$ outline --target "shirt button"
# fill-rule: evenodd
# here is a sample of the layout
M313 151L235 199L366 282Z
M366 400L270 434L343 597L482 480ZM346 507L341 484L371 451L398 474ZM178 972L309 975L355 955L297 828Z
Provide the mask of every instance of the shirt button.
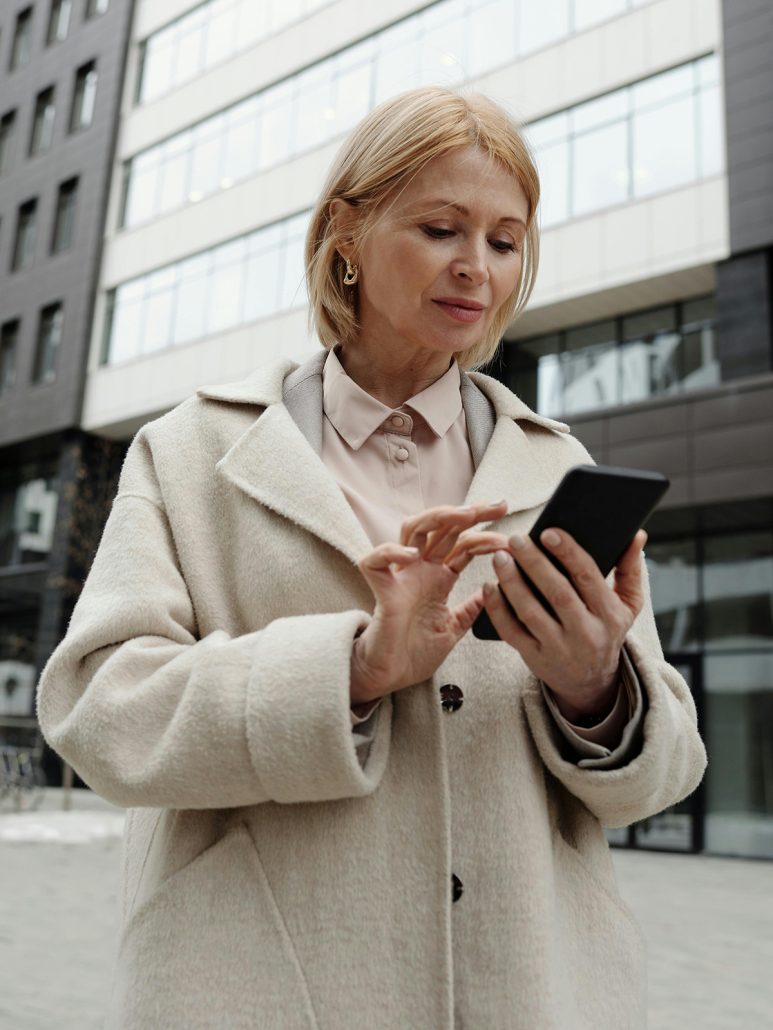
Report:
M459 710L463 703L463 692L459 686L452 684L447 684L440 687L441 706L445 712L455 712Z
M396 452L396 456L399 461L406 461L409 457L409 451L403 447L399 447Z
M397 427L401 427L404 425L405 421L404 417L399 415L393 415L390 420L393 426Z
M461 898L464 888L461 880L453 873L451 877L452 891L452 902L455 903Z

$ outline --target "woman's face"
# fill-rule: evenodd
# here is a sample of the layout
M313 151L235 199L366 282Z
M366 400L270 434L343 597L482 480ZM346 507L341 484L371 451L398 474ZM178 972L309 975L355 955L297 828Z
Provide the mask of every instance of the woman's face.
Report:
M433 160L399 195L368 232L358 255L360 340L411 360L422 355L427 359L463 351L482 340L499 309L512 294L519 278L528 217L528 200L519 182L498 162L476 147L454 150Z

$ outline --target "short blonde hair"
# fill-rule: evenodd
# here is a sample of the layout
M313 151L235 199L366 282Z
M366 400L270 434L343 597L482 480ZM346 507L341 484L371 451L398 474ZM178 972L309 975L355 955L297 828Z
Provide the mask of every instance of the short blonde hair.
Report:
M484 364L493 357L508 323L524 308L533 289L538 265L539 237L536 213L539 200L539 179L534 160L517 124L501 106L481 94L462 95L446 88L429 87L410 90L379 105L353 131L338 152L314 210L306 239L305 258L311 324L325 347L356 342L359 329L356 308L356 289L343 284L346 264L337 247L347 243L356 250L385 202L397 193L434 158L458 148L478 147L503 164L524 189L529 209L521 269L515 289L496 316L485 339L457 356L461 367L470 369ZM331 221L330 206L338 197L361 210L352 239L342 241Z

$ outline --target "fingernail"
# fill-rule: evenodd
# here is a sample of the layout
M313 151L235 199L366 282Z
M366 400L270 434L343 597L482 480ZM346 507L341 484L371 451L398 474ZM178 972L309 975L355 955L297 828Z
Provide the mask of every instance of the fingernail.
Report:
M526 537L519 533L516 533L509 537L509 543L513 550L517 550L523 548L526 543Z
M483 584L482 591L484 599L486 600L490 599L493 595L493 587L487 582Z
M505 551L496 551L493 557L493 563L496 567L501 568L508 564L511 560L510 556Z
M549 529L544 532L541 537L542 542L551 547L556 547L562 542L559 534L555 530Z
M405 546L404 549L407 553L416 555L420 553L419 548L411 546Z
M458 511L465 513L470 513L474 511L475 510L473 506L463 506L459 507Z

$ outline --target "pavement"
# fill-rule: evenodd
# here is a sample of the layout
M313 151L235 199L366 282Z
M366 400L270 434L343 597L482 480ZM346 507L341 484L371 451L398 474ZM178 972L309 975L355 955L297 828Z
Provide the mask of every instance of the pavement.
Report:
M0 808L0 1030L96 1030L101 1027L108 998L117 937L120 842L124 813L87 791L74 791L71 811L62 811L62 792L50 789L39 811L19 813ZM649 1030L769 1030L773 1025L773 863L614 849L613 853L621 891L642 925L649 942Z

